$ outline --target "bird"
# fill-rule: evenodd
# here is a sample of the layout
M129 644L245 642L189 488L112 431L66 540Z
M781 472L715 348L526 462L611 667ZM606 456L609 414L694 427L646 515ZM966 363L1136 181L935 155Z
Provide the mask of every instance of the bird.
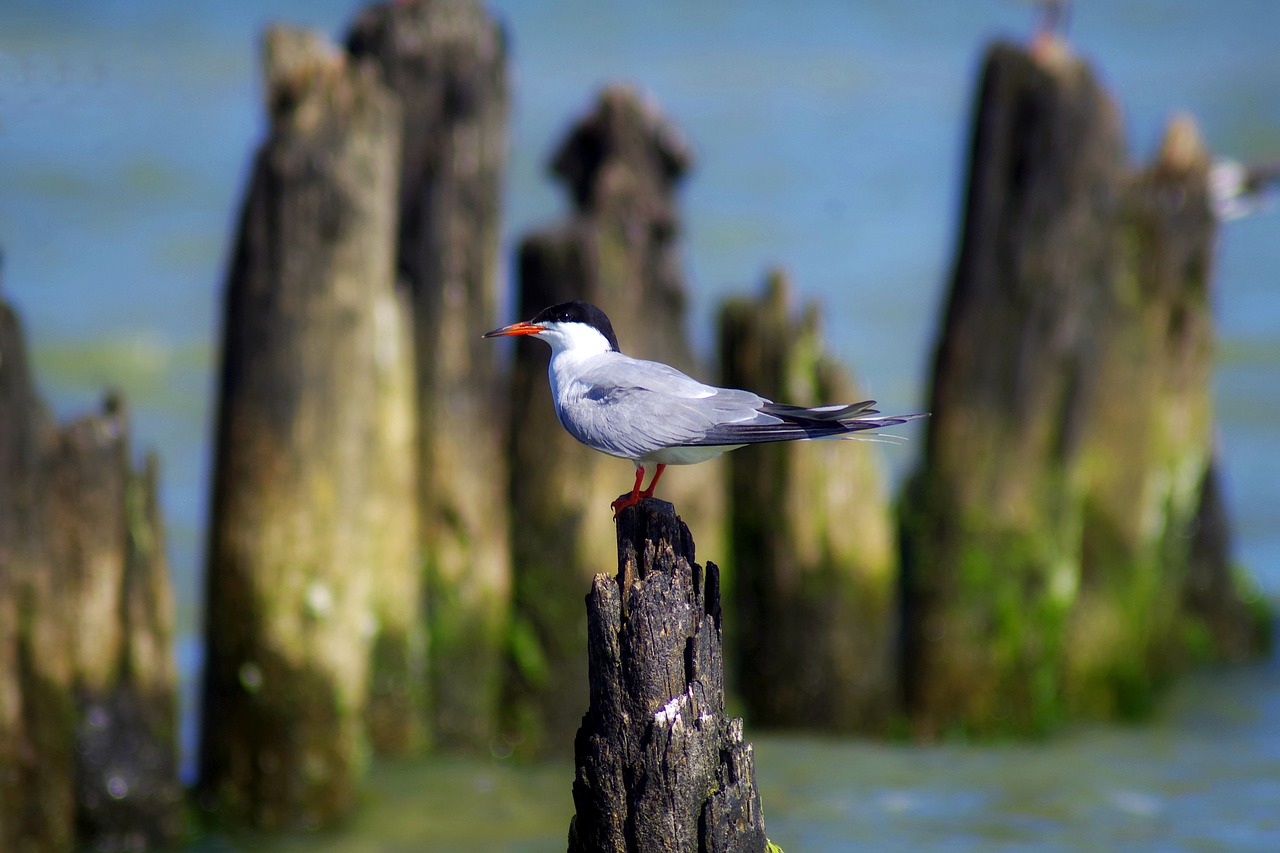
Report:
M1280 185L1280 159L1248 164L1228 159L1219 159L1212 164L1209 171L1208 182L1211 207L1220 220L1231 220L1240 218L1265 209Z
M569 301L545 308L528 321L517 322L485 333L484 338L531 336L548 344L552 350L548 371L553 404L559 422L572 437L596 451L633 462L637 470L632 491L612 503L615 519L624 509L652 496L666 466L696 464L751 444L812 439L859 437L858 433L903 424L926 414L881 416L874 401L806 407L779 404L750 391L707 385L668 365L623 355L610 320L601 309L585 301ZM648 468L655 469L649 487L641 489Z

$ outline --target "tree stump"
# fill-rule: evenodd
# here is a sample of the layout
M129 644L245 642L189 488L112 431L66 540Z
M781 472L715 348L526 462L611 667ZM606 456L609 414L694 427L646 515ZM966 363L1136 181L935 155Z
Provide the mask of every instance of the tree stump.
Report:
M182 836L184 815L177 756L176 670L173 659L173 601L156 498L157 466L153 456L139 473L129 459L128 421L121 400L110 396L101 411L57 429L35 393L16 316L0 301L0 567L0 848L17 851L70 851L78 846L107 852L170 848Z
M905 627L904 679L908 708L919 733L1045 730L1073 712L1129 716L1149 709L1153 692L1188 656L1183 644L1199 620L1182 605L1193 552L1226 546L1192 534L1206 484L1212 447L1210 269L1214 224L1207 202L1204 149L1179 134L1148 173L1135 176L1126 165L1118 111L1086 65L1063 50L1032 54L1002 43L988 53L975 109L964 223L945 319L936 352L924 462L902 500Z
M495 732L508 638L511 586L503 418L506 409L497 380L496 349L480 335L497 324L501 178L506 162L508 95L506 43L502 30L478 0L429 0L415 3L391 2L370 6L357 17L346 40L354 59L375 67L400 103L403 144L399 164L397 272L411 294L418 426L418 504L421 548L426 569L433 733L439 745L486 748Z
M574 125L552 160L552 168L571 193L576 209L567 222L527 236L521 243L518 262L519 316L525 318L554 303L581 298L598 305L613 318L624 352L659 359L696 373L684 331L685 286L679 264L679 219L674 189L690 165L691 154L684 140L648 100L629 88L615 85L603 91L591 112ZM522 532L513 542L515 591L513 643L515 658L509 701L517 738L531 751L544 751L569 742L584 700L584 627L575 614L578 588L595 573L588 556L612 547L608 505L633 473L625 464L588 451L563 431L550 404L547 379L548 353L543 345L517 345L510 399L511 503ZM661 484L706 530L720 530L722 491L704 487L717 479L717 461L700 466L697 481L670 471Z
M897 701L897 557L894 527L876 458L869 445L837 442L763 444L729 456L730 525L734 573L732 597L739 630L733 637L734 672L753 724L844 731L882 729ZM747 388L773 399L802 406L864 399L844 369L823 352L816 306L796 317L789 283L781 272L773 272L760 299L739 298L725 302L720 315L721 382L729 387Z
M621 512L617 522L618 575L597 574L587 597L590 703L575 740L576 773L573 790L576 812L569 833L569 853L639 853L643 851L762 851L767 847L750 743L744 743L741 720L725 717L719 570L714 564L697 565L691 534L670 503L651 498Z
M204 805L261 828L310 827L335 819L353 805L365 758L366 711L375 645L388 638L402 653L381 658L384 665L422 657L412 646L419 573L414 556L416 483L403 472L414 471L409 354L394 286L395 231L400 119L396 103L371 70L356 65L313 33L275 28L264 41L271 129L257 156L242 214L227 287L207 580L206 655L200 771ZM387 598L399 598L400 611L390 612Z

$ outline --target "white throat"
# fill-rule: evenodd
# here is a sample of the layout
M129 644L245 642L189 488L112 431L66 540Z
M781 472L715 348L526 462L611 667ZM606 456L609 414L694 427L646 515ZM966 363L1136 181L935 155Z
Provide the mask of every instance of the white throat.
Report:
M538 336L552 347L553 357L563 353L579 356L595 355L611 350L611 345L604 335L594 327L584 323L572 322L564 323L554 322L546 324L545 331Z

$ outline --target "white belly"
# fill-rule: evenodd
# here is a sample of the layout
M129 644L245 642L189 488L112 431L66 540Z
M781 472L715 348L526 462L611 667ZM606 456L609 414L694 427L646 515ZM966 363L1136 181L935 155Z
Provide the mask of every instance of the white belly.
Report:
M725 446L697 446L693 447L681 446L660 449L637 460L637 464L644 465L654 464L671 465L684 465L700 463L721 455L726 452L740 448L745 445L729 445Z

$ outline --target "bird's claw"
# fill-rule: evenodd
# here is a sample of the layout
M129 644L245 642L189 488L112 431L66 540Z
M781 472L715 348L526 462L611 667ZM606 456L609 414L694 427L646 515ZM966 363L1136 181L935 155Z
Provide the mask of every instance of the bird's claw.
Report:
M622 496L612 502L611 506L614 512L615 521L623 510L637 504L645 497L637 491L632 493Z

